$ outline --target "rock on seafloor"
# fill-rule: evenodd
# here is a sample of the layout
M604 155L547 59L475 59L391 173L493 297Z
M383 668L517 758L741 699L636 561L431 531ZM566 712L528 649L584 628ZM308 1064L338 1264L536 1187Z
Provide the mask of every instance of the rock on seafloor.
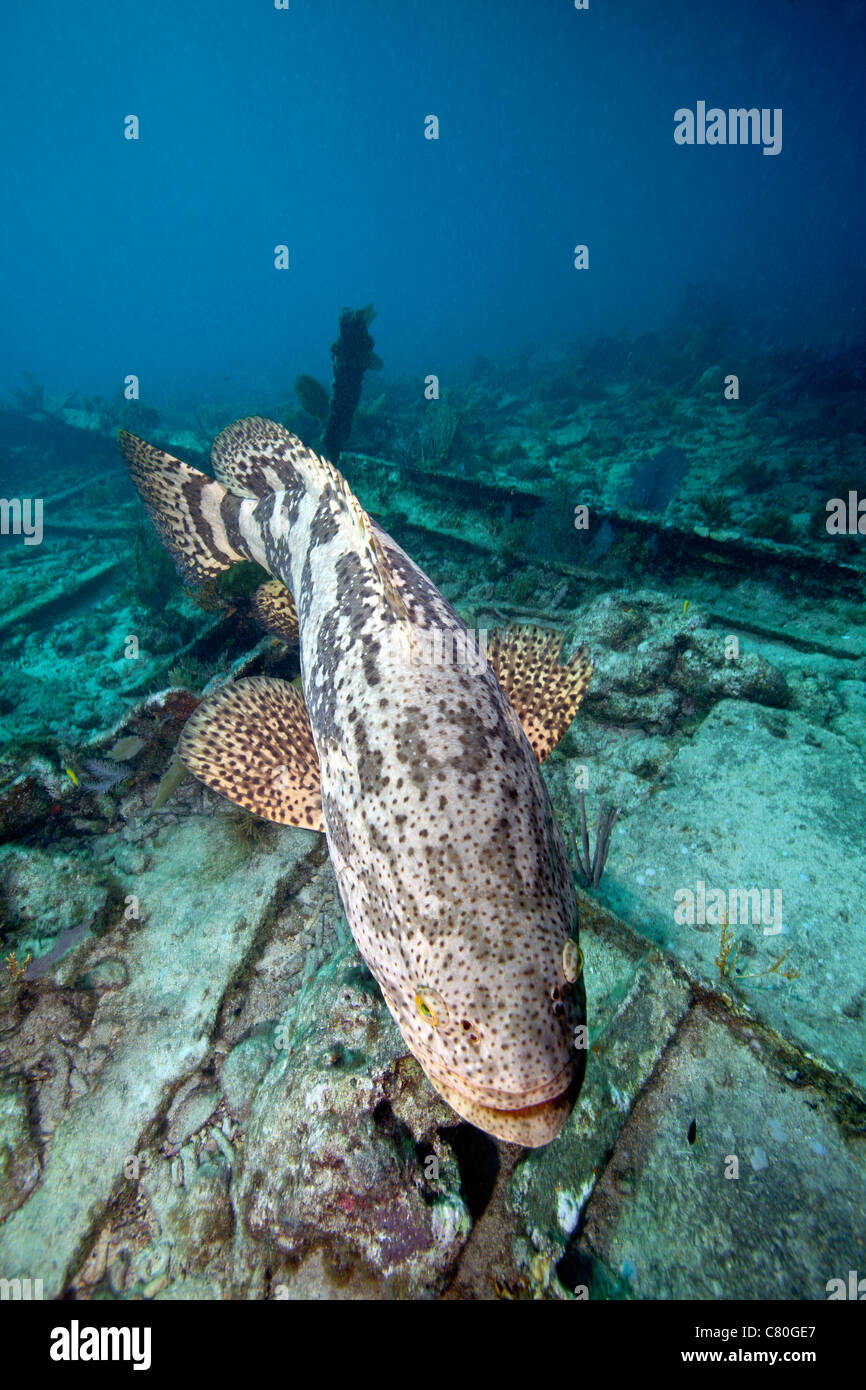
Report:
M380 994L339 917L333 876L319 839L310 832L276 830L255 851L219 816L182 818L151 841L146 872L124 873L125 855L112 851L118 886L136 895L141 918L109 924L39 981L8 985L1 1059L23 1078L0 1094L0 1273L42 1278L46 1296L178 1298L434 1297L442 1290L471 1228L457 1157L447 1135L456 1122L409 1056Z
M438 1130L453 1125L455 1117L430 1089L413 1059L402 1056L406 1049L371 976L351 945L337 951L303 992L290 1021L280 1027L281 1052L259 1087L247 1127L244 1162L234 1196L238 1218L238 1243L234 1274L236 1287L260 1283L261 1247L272 1250L271 1297L425 1297L440 1292L470 1230L470 1217L462 1196L458 1160Z

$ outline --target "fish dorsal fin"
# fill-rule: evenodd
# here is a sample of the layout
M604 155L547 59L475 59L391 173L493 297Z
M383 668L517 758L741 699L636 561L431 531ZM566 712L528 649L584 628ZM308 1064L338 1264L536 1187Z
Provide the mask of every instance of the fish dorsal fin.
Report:
M261 417L244 417L226 427L214 440L211 450L211 464L215 476L228 491L240 498L260 498L270 493L283 491L299 476L307 485L320 473L325 463L296 436L277 422Z
M587 689L593 668L588 654L582 646L564 665L559 660L564 635L546 632L533 628L513 628L503 632L495 630L488 639L487 658L501 688L506 694L539 761L543 762L565 734Z
M299 626L297 610L291 593L281 581L273 579L260 585L251 596L251 609L256 620L263 629L287 644L296 645L299 640Z
M185 766L203 783L236 804L269 821L323 832L320 769L309 719L301 691L287 682L265 677L252 677L228 684L211 697L203 701L186 723L178 744L178 754Z
M390 563L379 539L373 530L369 516L364 514L367 525L367 543L375 568L394 618L399 622L409 622L409 613L405 601L395 582ZM410 628L407 635L411 638L412 632Z
M381 530L365 510L340 471L328 462L331 485L334 489L340 505L344 507L357 530L358 536L382 586L385 598L397 622L409 622L409 612L395 580L390 563L378 534ZM407 636L411 641L411 632L407 631Z

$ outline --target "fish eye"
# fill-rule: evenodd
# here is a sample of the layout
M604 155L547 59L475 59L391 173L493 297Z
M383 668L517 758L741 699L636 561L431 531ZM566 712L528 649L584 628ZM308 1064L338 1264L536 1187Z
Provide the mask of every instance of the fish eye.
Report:
M434 1027L447 1025L448 1019L448 1012L443 998L435 989L420 986L416 989L415 998L415 1003L418 1015Z
M583 968L583 956L580 947L571 937L564 945L562 953L562 967L565 978L568 983L574 983L579 977Z

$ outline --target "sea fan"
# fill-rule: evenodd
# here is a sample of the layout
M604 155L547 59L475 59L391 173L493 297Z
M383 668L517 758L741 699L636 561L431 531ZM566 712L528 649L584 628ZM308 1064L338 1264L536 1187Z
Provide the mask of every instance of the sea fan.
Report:
M129 777L129 770L120 764L110 760L92 759L86 759L83 764L94 780L80 782L83 789L99 794L115 789L118 785Z
M581 817L580 833L583 850L582 856L574 830L570 831L570 842L574 858L584 888L598 888L609 852L611 833L620 814L619 810L611 807L606 801L602 800L596 825L594 853L590 859L588 829L584 797L582 790L579 795Z

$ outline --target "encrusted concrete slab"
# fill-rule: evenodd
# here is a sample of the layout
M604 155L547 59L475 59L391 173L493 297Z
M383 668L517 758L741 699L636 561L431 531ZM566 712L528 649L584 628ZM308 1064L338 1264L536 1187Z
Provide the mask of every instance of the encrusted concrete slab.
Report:
M826 1299L828 1281L866 1267L866 1109L858 1098L817 1068L808 1076L798 1066L796 1052L745 1020L699 1003L690 1013L647 1088L638 1099L620 1135L612 1159L587 1204L582 1227L559 1270L562 1280L587 1286L591 1295L650 1299Z
M529 1152L514 1173L510 1197L516 1216L516 1252L519 1265L534 1286L546 1287L553 1266L564 1254L589 1193L606 1164L629 1109L647 1081L690 1004L690 987L681 973L673 970L654 948L619 927L584 898L581 913L581 945L584 954L589 1015L589 1051L585 1081L577 1106L555 1145Z
M251 854L218 818L182 820L160 835L151 869L128 881L128 891L139 896L141 921L125 923L122 951L125 984L102 993L88 1030L69 1046L64 1064L72 1098L56 1129L41 1184L0 1230L0 1267L5 1276L42 1278L46 1297L59 1295L93 1225L122 1177L123 1165L180 1081L201 1065L224 993L274 908L277 891L319 838L310 832L282 830L269 853Z
M756 1016L862 1084L866 1083L866 922L866 861L862 853L866 774L860 755L845 738L816 726L797 713L726 700L717 705L669 765L658 792L633 803L616 827L610 869L602 882L601 897L621 918L678 957L693 977L736 994ZM722 922L708 895L721 889L729 906L732 892L764 890L765 916L743 923L728 909L729 946L740 945L720 969ZM686 889L694 895L696 919L702 890L708 902L704 921L678 922L674 913ZM799 978L784 978L795 969Z

